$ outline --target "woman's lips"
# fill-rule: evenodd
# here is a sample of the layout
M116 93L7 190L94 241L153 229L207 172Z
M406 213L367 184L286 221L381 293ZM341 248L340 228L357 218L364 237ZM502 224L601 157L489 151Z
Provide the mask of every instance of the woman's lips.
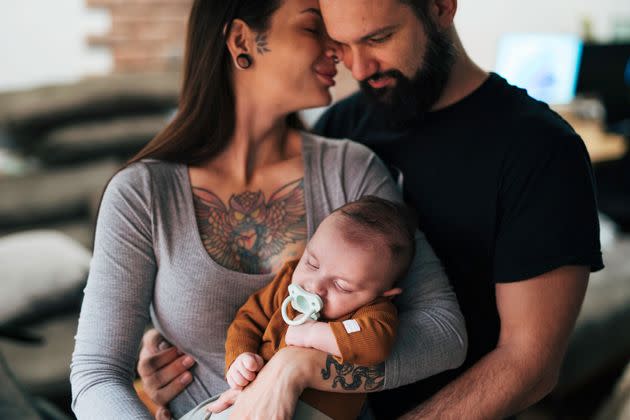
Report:
M315 71L316 74L319 80L326 86L330 87L335 86L336 83L334 79L337 73L336 71Z

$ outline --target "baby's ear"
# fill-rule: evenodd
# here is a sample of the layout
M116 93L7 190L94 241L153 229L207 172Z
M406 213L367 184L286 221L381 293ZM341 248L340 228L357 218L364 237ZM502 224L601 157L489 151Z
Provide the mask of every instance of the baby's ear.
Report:
M402 293L402 289L400 288L393 288L383 292L382 296L385 297L392 297L398 295Z

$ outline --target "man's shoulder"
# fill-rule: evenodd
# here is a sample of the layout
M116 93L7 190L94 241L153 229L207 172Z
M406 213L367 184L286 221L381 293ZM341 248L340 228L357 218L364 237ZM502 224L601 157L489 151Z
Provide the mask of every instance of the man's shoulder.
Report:
M504 79L497 75L492 74L494 94L491 96L493 104L493 109L503 118L505 122L519 129L529 129L549 131L566 134L573 132L572 128L563 118L550 108L548 104L534 98L524 89L510 84Z
M520 112L513 115L506 121L511 124L512 142L513 147L517 149L527 148L536 151L549 151L549 152L567 147L573 147L582 148L586 151L583 141L567 121L545 104L534 104L531 108L523 108Z
M530 96L526 90L509 84L506 80L497 75L493 75L494 90L493 95L489 97L491 102L489 115L494 115L490 123L498 129L497 133L503 141L509 141L514 148L552 149L566 144L568 141L575 144L582 144L581 139L568 122L563 118L547 104Z

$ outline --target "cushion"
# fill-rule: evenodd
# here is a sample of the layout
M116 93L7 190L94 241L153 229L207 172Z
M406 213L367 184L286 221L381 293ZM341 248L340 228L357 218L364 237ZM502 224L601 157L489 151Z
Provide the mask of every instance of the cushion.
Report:
M73 163L102 158L106 156L114 156L126 160L130 158L155 136L167 124L167 113L161 113L154 115L148 115L121 117L98 121L83 122L55 129L46 134L31 152L38 160L48 165L55 165Z
M30 90L4 93L0 94L0 127L4 127L20 146L27 147L31 144L40 140L50 129L61 126L91 119L106 119L118 115L144 114L163 111L176 107L179 85L179 76L175 73L155 73L153 74L125 74L86 79L72 84L49 86Z
M10 229L14 231L16 227L31 227L47 223L87 216L95 195L101 193L111 176L122 166L120 162L108 160L102 162L53 170L44 170L19 177L0 178L0 230Z
M51 315L68 306L76 306L87 278L91 254L87 249L72 239L56 231L41 230L13 234L0 238L0 262L2 282L2 292L0 296L0 325L31 320Z

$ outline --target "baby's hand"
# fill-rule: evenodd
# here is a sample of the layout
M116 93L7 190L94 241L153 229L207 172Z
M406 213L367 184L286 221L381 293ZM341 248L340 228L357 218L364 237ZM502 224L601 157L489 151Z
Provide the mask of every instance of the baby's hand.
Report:
M257 373L264 365L264 360L257 354L247 352L241 354L237 357L229 368L226 377L228 383L232 389L242 389L255 379Z
M307 347L311 347L310 339L313 331L313 327L318 323L314 321L308 321L300 325L294 326L289 326L287 332L285 336L285 340L286 344L290 346Z

